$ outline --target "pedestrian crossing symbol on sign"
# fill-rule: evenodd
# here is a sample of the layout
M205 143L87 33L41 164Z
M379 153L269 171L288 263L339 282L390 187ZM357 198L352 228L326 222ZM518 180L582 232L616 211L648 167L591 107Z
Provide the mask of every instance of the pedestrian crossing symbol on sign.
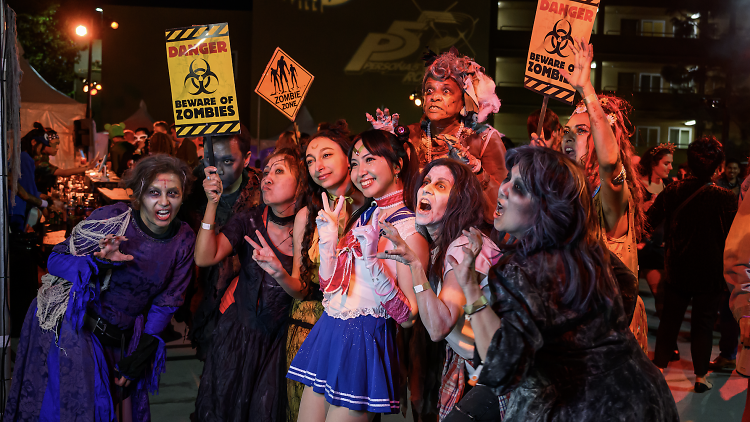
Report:
M304 99L314 78L309 72L302 67L281 49L277 47L256 88L255 92L262 97L291 120L294 121Z

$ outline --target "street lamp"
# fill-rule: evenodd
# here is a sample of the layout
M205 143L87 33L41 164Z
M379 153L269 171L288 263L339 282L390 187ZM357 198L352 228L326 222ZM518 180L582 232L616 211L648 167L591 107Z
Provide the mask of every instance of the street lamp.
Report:
M87 94L87 99L86 118L89 119L92 117L92 95L94 95L101 90L101 86L95 83L92 83L92 49L94 34L94 17L92 14L89 27L82 25L77 26L75 30L76 34L81 37L88 37L88 63L86 83L84 90ZM119 28L119 24L115 21L110 21L110 27L115 30ZM101 14L103 13L103 9L97 7L95 11ZM103 14L100 17L103 22L104 19ZM98 30L101 30L101 24Z
M87 93L87 104L85 117L89 120L92 116L92 112L91 108L92 100L92 89L91 85L92 75L92 55L93 33L89 33L85 25L79 25L76 29L76 34L81 37L84 37L88 35L88 63L86 85L83 90ZM93 30L93 17L90 23Z

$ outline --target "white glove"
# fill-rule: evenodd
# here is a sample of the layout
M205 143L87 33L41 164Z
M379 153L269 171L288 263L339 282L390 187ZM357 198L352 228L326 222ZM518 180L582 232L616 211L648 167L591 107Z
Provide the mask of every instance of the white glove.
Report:
M336 251L338 240L338 227L339 215L345 202L344 195L340 196L335 208L332 212L330 208L327 193L323 191L322 195L323 201L323 209L319 211L315 221L318 229L319 243L319 252L321 263L319 269L319 276L321 280L329 280L333 275L337 258Z
M353 229L352 232L360 245L367 269L369 270L376 293L382 297L383 303L396 296L398 290L395 279L389 275L382 261L377 258L380 228L378 219L379 217L380 209L376 208L372 215L370 224Z

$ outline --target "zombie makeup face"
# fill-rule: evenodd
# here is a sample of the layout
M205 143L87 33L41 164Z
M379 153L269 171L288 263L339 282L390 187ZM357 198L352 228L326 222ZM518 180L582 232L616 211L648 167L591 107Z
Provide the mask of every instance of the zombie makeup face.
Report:
M430 169L417 193L416 216L416 224L424 226L434 240L443 222L451 191L455 182L455 178L447 166L437 166Z
M367 197L376 198L384 196L399 189L395 175L400 171L400 167L395 166L384 157L373 155L365 148L361 140L354 145L354 152L350 161L351 175L351 179L357 188Z
M589 115L584 113L573 115L563 129L563 133L562 152L577 163L581 162L588 152L588 145L591 132Z
M244 157L239 147L238 141L234 138L227 142L218 142L213 144L213 149L217 172L227 193L231 193L236 191L240 185L246 157Z
M517 164L510 171L508 177L503 183L499 189L497 207L494 214L494 227L499 231L507 232L517 238L521 238L526 231L531 227L532 198L520 176Z
M348 169L349 165L347 155L337 143L325 137L318 137L313 140L307 148L305 160L309 174L316 183L330 192L337 191L340 186L348 183Z
M154 179L149 186L145 189L140 201L141 204L139 212L142 220L151 231L158 234L166 232L170 224L177 215L183 199L183 194L181 180L176 174L170 173L160 173Z
M283 154L272 158L263 170L263 178L261 181L261 186L264 203L273 208L279 208L283 209L290 204L294 204L297 188L297 180L291 171Z
M429 120L435 122L453 119L458 116L463 107L463 92L455 81L450 78L444 81L439 81L433 78L427 78L424 88L424 110L425 114Z

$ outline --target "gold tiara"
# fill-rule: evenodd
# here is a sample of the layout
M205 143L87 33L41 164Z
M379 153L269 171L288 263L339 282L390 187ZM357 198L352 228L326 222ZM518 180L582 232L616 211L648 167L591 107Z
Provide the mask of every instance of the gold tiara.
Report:
M666 143L661 143L653 148L653 149L651 153L654 157L655 156L660 152L663 150L668 150L670 154L674 154L675 149L675 145L669 142Z

